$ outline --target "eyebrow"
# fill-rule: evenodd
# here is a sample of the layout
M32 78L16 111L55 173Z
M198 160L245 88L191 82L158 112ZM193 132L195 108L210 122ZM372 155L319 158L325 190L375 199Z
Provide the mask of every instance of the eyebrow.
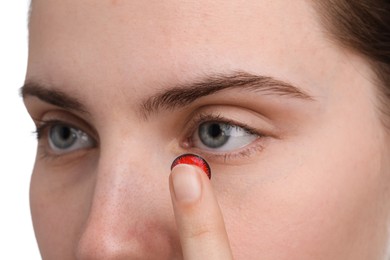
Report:
M269 76L261 76L252 74L245 72L235 72L227 74L215 74L201 78L195 81L189 83L177 85L167 90L164 90L146 99L142 102L140 107L141 113L145 118L163 109L172 110L187 106L198 99L226 89L243 89L255 93L260 92L264 95L273 95L297 99L313 101L315 99L304 91L284 81L279 80ZM84 113L88 113L86 107L77 99L60 90L49 88L43 84L35 82L27 82L20 88L20 93L23 98L30 96L34 96L45 102L62 108L68 110L72 110Z
M83 113L88 113L84 105L76 98L72 97L65 93L59 90L49 88L43 84L38 83L34 82L26 82L20 89L20 94L24 99L28 96L34 96L45 102L62 108L68 110L72 110L77 111Z
M173 109L187 106L199 98L213 94L222 90L231 89L243 89L251 92L260 93L264 95L273 95L297 99L313 101L314 98L301 89L287 82L268 76L262 76L256 75L246 72L240 71L226 74L215 74L201 78L200 80L186 84L182 84L168 90L165 90L145 100L142 104L142 108L141 110L146 117L153 113L155 113L161 109Z

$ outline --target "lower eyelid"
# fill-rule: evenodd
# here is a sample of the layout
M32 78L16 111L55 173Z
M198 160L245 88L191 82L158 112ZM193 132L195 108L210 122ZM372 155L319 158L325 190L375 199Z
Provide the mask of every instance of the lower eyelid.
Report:
M52 167L57 166L62 168L63 167L74 167L75 164L82 161L87 156L93 152L93 149L89 149L79 150L69 153L63 154L56 154L51 152L47 150L48 147L44 145L38 145L37 158L40 160L44 160L44 163L48 163Z
M225 164L233 164L231 165L239 164L256 157L256 155L262 152L266 148L268 141L270 137L264 136L257 136L257 138L247 145L241 148L227 152L215 151L204 149L198 148L193 145L192 140L188 139L180 145L186 152L190 152L198 154L213 162Z
M222 164L226 165L239 165L251 161L251 159L256 158L258 154L262 152L266 147L266 140L262 140L267 137L260 137L252 143L247 146L236 151L228 152L210 152L210 151L191 148L185 148L189 151L200 155L212 163Z

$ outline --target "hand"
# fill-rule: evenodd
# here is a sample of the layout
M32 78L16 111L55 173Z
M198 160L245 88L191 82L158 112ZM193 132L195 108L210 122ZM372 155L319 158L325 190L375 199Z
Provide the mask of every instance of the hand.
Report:
M169 182L177 228L178 228L183 254L185 260L206 259L224 259L233 259L222 215L217 201L212 189L210 181L205 173L199 168L195 166L185 164L181 164L174 167L171 173Z

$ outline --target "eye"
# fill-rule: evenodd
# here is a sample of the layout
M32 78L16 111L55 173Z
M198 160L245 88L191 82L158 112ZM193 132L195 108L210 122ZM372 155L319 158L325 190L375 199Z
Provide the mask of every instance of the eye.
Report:
M54 153L59 154L70 152L81 149L89 148L94 146L94 142L92 138L87 134L81 130L73 127L68 126L64 124L57 124L53 125L49 128L48 137L48 142L50 147Z
M192 137L194 146L200 148L210 150L223 152L235 150L247 146L259 137L257 134L252 133L243 127L229 123L221 122L211 121L209 122L205 122L199 125L197 130Z

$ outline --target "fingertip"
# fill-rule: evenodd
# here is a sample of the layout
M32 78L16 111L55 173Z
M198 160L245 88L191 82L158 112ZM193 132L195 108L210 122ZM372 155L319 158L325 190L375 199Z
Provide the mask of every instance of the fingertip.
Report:
M181 163L173 163L170 178L170 188L173 205L173 210L183 252L184 259L232 259L229 241L226 231L224 220L210 182L205 173L201 168L196 165Z
M176 203L189 204L194 203L200 199L202 191L202 186L200 174L196 168L191 165L184 164L173 167L171 174L171 187L172 195Z

